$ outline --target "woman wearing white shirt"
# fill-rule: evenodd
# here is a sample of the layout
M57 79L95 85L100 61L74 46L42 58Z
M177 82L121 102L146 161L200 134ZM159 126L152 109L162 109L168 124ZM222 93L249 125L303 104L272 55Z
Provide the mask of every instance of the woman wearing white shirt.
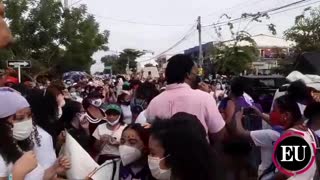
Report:
M28 103L25 98L15 91L11 89L7 88L0 88L0 157L0 180L6 180L12 175L14 165L18 160L19 158L23 157L26 152L34 150L34 144L33 140L35 136L31 136L35 128L33 125L32 116L31 110ZM24 179L29 180L55 179L57 177L57 173L60 173L70 166L69 161L64 158L57 160L54 165L46 169L38 163L36 167L26 175ZM23 168L25 167L16 167L15 169ZM29 166L26 163L25 166Z

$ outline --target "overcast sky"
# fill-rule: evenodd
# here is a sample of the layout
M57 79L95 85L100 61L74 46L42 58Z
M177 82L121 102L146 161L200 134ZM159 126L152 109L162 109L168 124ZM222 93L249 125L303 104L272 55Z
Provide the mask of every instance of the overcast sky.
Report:
M149 50L155 52L156 55L167 49L181 39L196 21L198 15L202 16L202 24L205 25L217 22L219 16L225 13L234 18L240 17L242 13L255 13L277 7L297 1L298 0L202 0L109 0L82 0L80 4L87 4L88 8L88 12L95 15L97 20L100 24L101 31L106 29L110 31L110 37L108 45L112 51L120 51L126 48L132 48L142 50ZM283 37L283 31L293 25L295 17L301 13L307 6L306 6L271 16L270 20L264 20L263 23L250 23L247 27L248 21L244 21L235 25L236 30L241 30L245 28L253 35L262 33L267 34L271 34L267 29L266 24L273 23L277 26L278 36ZM186 49L198 45L198 38L197 33L195 33L180 45L168 53L171 54L178 53ZM207 42L217 40L217 36L212 28L203 28L203 42ZM94 58L97 62L107 52L99 52L94 55ZM92 67L93 72L104 68L99 62ZM225 28L224 32L223 41L231 38L228 34L228 29ZM308 2L293 7L297 7L317 1L315 0L309 0ZM69 0L70 5L79 0ZM157 26L153 24L168 25L175 25L173 26ZM129 23L125 21L136 22L139 24ZM313 6L319 5L320 3L310 5ZM150 53L148 56L153 57ZM78 6L79 4L73 5Z

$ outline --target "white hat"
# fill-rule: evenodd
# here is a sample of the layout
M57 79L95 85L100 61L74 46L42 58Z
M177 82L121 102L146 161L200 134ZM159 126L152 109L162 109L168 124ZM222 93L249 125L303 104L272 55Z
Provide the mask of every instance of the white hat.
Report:
M3 118L8 117L15 114L18 111L22 109L30 106L26 99L16 91L10 88L7 88L3 87L1 88L0 89L0 118Z

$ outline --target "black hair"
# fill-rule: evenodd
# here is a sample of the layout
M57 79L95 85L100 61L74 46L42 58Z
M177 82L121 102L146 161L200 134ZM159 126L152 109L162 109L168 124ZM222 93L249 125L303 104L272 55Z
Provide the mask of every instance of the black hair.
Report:
M12 134L12 126L8 121L7 122L8 118L0 118L0 153L4 160L7 164L12 163L13 163L17 160L22 156L22 152L18 150L18 149Z
M71 127L71 123L74 118L75 117L77 113L81 112L82 104L76 101L69 101L65 106L63 109L63 113L59 121L60 121L64 128L69 128Z
M29 151L33 149L34 145L33 141L33 137L36 137L36 142L39 146L40 141L36 130L36 134L35 132L35 128L36 128L34 125L34 131L31 135L30 137L25 140L21 141L17 141L13 138L13 134L12 129L13 125L7 121L11 117L7 117L5 118L0 118L0 154L1 156L7 164L13 163L13 164L23 155L23 151Z
M239 97L243 95L244 93L244 84L243 86L244 82L239 78L236 78L232 80L231 85L231 92L235 97Z
M119 95L117 99L117 103L119 104L123 103L123 102L125 98L125 96L129 95L127 93L123 93Z
M42 90L34 89L30 91L26 98L30 105L33 114L33 118L36 124L38 125L52 136L54 144L56 143L56 139L60 133L59 129L60 129L58 118L58 106L56 98L57 95L61 93L62 95L62 89L57 87L50 87L44 90Z
M127 127L122 131L124 132L129 129L131 129L135 131L143 142L145 147L148 147L148 143L150 135L150 129L148 129L144 128L141 124L129 124L131 125L127 125Z
M165 75L167 82L167 84L180 83L184 83L186 77L191 71L195 64L191 57L186 55L180 54L179 54L172 57L168 60L168 63L165 71Z
M276 103L280 110L280 112L287 112L291 113L291 114L293 118L293 122L291 123L296 123L296 122L301 120L302 119L302 115L299 107L296 101L289 95L283 95L275 100Z
M150 103L152 99L158 95L160 93L154 84L149 82L146 82L144 83L140 86L139 87L136 92L136 98L140 99L144 99L147 103L148 104Z
M310 92L308 88L305 83L301 80L298 80L291 83L287 90L289 96L295 100L297 102L310 101L308 100L312 99Z
M178 179L189 180L199 179L204 180L213 180L216 173L215 169L213 153L208 142L205 129L196 116L186 113L176 113L171 119L167 120L162 120L158 119L152 124L151 133L151 137L159 141L163 147L165 151L165 157L168 156L165 160L167 166L171 168L172 175Z
M304 112L304 116L308 119L308 125L310 125L314 123L315 123L316 120L320 120L320 102L314 102L308 105L307 106Z
M137 84L139 86L143 83L139 80L131 80L129 81L130 85L130 89L133 89Z

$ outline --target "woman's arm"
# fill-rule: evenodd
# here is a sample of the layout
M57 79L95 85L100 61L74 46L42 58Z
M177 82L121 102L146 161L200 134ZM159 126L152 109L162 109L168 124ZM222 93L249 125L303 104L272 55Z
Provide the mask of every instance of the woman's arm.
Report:
M227 125L228 124L232 121L232 120L235 113L235 105L233 101L231 100L230 99L227 103L227 105L225 111L225 119L224 119Z
M261 112L257 107L253 106L251 107L255 112L259 117L260 117L266 122L270 125L271 125L270 118L271 117L267 114Z
M235 114L236 131L236 133L237 135L242 137L248 140L252 141L252 139L250 135L250 131L245 130L242 123L243 114L243 110L240 111Z
M69 168L70 170L71 165L69 159L65 157L60 157L55 163L55 164L46 170L44 176L43 180L58 180L58 174L61 175L65 174L65 173Z
M15 163L13 166L12 171L12 179L15 180L24 180L25 176L30 172L35 169L38 165L38 160L37 162L36 156L33 151L28 151L30 152L25 152ZM5 180L7 179L2 179L1 177L1 180Z
M106 137L101 137L101 139L100 140L96 140L94 144L94 147L96 151L101 152L105 145L106 145L107 141Z

